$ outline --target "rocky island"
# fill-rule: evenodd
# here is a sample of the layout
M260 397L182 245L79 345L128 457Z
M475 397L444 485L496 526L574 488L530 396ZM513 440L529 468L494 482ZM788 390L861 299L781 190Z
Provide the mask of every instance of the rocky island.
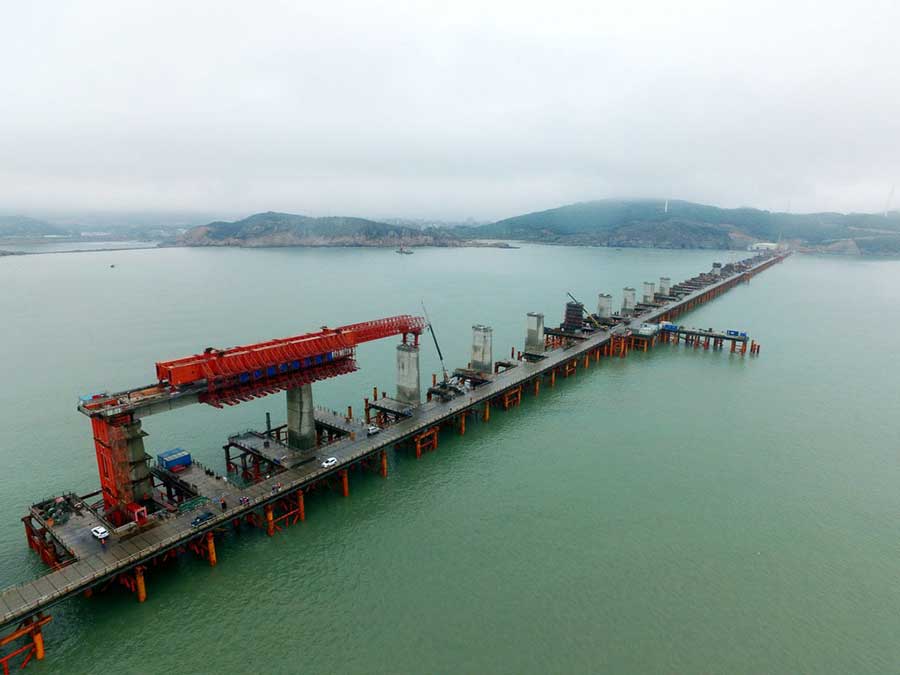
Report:
M483 246L510 247L504 243L479 241L474 238L462 238L451 228L428 227L423 228L385 223L361 218L345 217L312 217L285 213L265 212L234 222L216 222L192 228L164 245L195 246L281 247L288 246L320 247L325 246L380 247L390 248L431 246L450 247Z

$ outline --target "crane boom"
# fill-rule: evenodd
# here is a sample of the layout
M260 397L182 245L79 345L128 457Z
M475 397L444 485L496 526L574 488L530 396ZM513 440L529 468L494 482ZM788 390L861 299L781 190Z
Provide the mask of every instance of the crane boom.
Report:
M577 304L581 305L583 311L586 315L589 321L598 329L602 330L603 328L599 322L585 309L583 303L580 303L572 294L567 292L568 297L569 297Z
M434 342L440 361L442 372L443 381L446 383L449 379L447 370L446 370L442 354L435 332L424 304L424 299L421 304L422 304L423 313L425 316L426 325L430 332Z

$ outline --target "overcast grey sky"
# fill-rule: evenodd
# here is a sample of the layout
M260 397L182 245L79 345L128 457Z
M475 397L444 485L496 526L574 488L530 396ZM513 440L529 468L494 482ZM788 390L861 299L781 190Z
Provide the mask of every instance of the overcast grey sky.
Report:
M751 205L777 210L883 210L892 184L900 180L900 3L887 1L605 2L344 2L124 2L7 2L0 25L0 212L88 210L193 210L238 215L269 209L311 214L493 219L579 200L622 196L676 197L730 206Z

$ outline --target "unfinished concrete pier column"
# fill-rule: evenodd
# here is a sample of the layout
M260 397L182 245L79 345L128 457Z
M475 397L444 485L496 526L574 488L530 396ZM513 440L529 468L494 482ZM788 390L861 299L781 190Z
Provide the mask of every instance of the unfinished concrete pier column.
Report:
M471 360L471 368L480 372L491 373L493 370L492 347L492 327L480 325L473 325L473 338Z
M636 292L634 288L630 287L625 287L623 290L623 301L621 314L628 315L633 314L636 304Z
M413 405L419 405L421 401L419 359L419 346L412 344L402 343L397 346L397 389L396 400Z
M662 295L669 296L671 289L671 279L668 277L660 277L659 282L659 293Z
M306 384L301 386L287 390L287 421L288 443L290 447L303 450L311 448L316 446L316 434L313 397L311 384Z
M655 302L655 283L644 281L643 284L643 303L648 304Z
M142 430L140 420L136 420L129 424L124 426L124 437L127 448L128 471L132 489L132 501L140 503L150 499L152 495L152 480L145 451L143 439L148 434Z
M612 296L609 294L600 293L598 295L597 318L609 318L612 314Z
M525 354L544 354L545 347L544 315L541 313L528 312L526 319L526 331Z
M714 262L712 266L712 270L711 273L716 276L720 276L722 272L722 263L720 262Z

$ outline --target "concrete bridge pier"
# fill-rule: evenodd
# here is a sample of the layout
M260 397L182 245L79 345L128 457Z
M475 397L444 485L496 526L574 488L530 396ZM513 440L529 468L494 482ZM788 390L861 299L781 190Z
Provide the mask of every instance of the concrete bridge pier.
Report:
M610 318L612 315L612 297L610 294L600 293L598 297L597 317L602 318Z
M668 277L660 277L659 282L659 292L661 295L668 296L670 295L671 287L671 279Z
M306 384L301 386L287 390L287 421L288 445L293 448L303 450L315 447L317 441L315 421L313 397L311 384Z
M139 418L124 427L124 437L127 449L127 457L129 469L129 476L133 492L133 502L144 502L152 497L152 480L148 464L145 460L146 456L143 439L148 434L142 430Z
M545 349L544 316L542 313L528 312L526 319L526 331L525 354L540 355L544 353Z
M397 389L396 400L416 406L421 403L419 354L419 346L415 344L402 343L397 346Z
M492 328L488 326L478 324L473 326L473 338L471 360L471 368L480 372L489 373L493 373L492 344Z
M623 290L623 301L621 313L624 316L628 316L634 313L636 305L636 292L634 288L630 287L625 287Z

